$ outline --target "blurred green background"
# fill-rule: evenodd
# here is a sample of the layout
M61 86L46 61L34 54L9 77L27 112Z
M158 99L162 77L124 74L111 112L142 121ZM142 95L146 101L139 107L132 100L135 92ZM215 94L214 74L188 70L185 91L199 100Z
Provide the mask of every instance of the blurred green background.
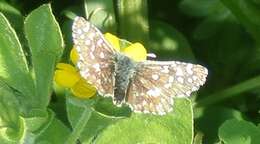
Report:
M208 80L198 93L192 97L194 108L194 113L195 141L203 136L203 143L214 143L219 141L218 137L225 139L225 135L221 131L226 132L224 122L230 119L245 120L256 125L260 124L260 17L260 0L254 0L164 0L160 1L156 0L143 1L139 6L143 8L133 8L119 13L120 9L114 9L117 5L117 1L93 0L89 0L89 10L97 6L104 8L106 12L110 13L112 20L102 14L102 10L93 15L91 20L104 32L114 33L120 37L133 42L142 42L149 51L156 54L158 60L180 60L186 62L198 63L208 68L209 72ZM61 61L68 62L69 52L72 47L71 32L71 18L74 14L85 16L84 6L83 1L63 0L2 0L19 10L23 16L27 16L30 12L45 3L51 3L53 12L62 30L65 43L65 50ZM252 130L246 126L238 129L233 132ZM24 31L19 26L13 25L18 32ZM246 137L242 143L254 142ZM1 3L0 8L3 9L7 6ZM55 98L50 102L55 105ZM244 124L238 123L236 126ZM105 19L107 22L103 23Z

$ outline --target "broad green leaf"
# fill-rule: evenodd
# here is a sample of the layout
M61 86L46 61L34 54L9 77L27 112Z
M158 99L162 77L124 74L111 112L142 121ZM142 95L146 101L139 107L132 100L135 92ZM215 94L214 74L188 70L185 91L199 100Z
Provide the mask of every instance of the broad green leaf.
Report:
M194 56L192 52L191 48L188 42L184 36L170 25L160 21L151 21L151 25L150 36L151 39L150 44L150 50L155 52L166 58L170 58L174 57L176 59L180 60L184 60L184 59L189 61L194 60Z
M242 120L232 119L233 120L228 120L223 123L219 129L219 130L218 134L221 141L223 141L224 144L259 144L260 142L260 131L253 123L246 121Z
M96 102L94 107L96 111L97 111L108 116L117 117L129 117L131 114L131 109L127 106L123 105L122 107L118 107L113 104L113 102L112 98L101 98Z
M49 115L49 122L44 126L46 127L42 128L42 131L38 131L37 134L38 136L35 142L35 143L39 143L43 144L47 143L52 144L61 144L65 143L70 133L70 131L68 127L64 125L61 121L56 118L55 119L55 114L52 112L50 112Z
M31 56L33 67L33 74L35 78L35 85L36 89L35 100L32 104L39 108L44 108L48 105L52 88L53 76L54 71L56 63L62 53L64 45L61 34L59 26L52 13L50 5L42 5L27 16L25 22L25 31L26 37L28 41L31 52Z
M25 58L24 53L15 32L3 14L0 13L0 76L1 80L5 81L8 85L18 91L20 97L16 96L20 100L21 106L21 110L24 111L30 107L31 107L31 102L33 102L34 89L33 82L33 81L30 75L27 63Z
M91 113L91 117L88 119L84 119L85 122L86 120L86 124L85 126L81 125L81 126L83 130L80 135L79 138L82 143L87 144L95 140L99 133L109 125L112 123L116 122L118 119L122 119L122 117L118 117L106 115L101 113L96 110L95 111L94 105L93 107L94 101L92 100L84 100L75 98L71 96L68 96L66 100L67 110L69 121L73 129L75 130L77 124L82 122L78 121L81 119L83 112L89 109L93 109L94 107L94 111ZM98 106L100 108L97 108L98 110L103 109Z
M23 131L21 139L20 138L19 143L24 144L34 144L36 139L37 139L37 131L40 132L41 132L41 127L45 128L44 127L44 125L48 124L48 116L47 112L41 111L40 114L36 114L38 115L34 117L30 117L26 118L21 116L20 118L22 122L21 122L23 126Z
M197 115L195 119L195 122L196 128L204 134L203 141L205 143L215 143L217 140L217 132L219 127L225 120L235 118L239 120L242 120L242 115L239 111L227 108L220 107L216 107L216 106L214 107L209 107L202 109L204 110L199 109L195 109L195 112L193 113L197 114L200 113L200 115ZM197 112L200 111L202 112Z
M24 116L24 120L26 124L26 129L31 132L36 132L40 130L42 126L46 125L46 124L48 121L48 112L44 110L38 109L33 109L30 113L30 115L25 117Z
M23 130L21 124L20 126L19 111L19 103L15 96L14 91L10 88L4 82L0 81L0 128L1 126L0 133L0 137L1 143L13 143L19 139Z
M132 114L131 118L122 119L115 123L108 126L96 139L95 143L99 144L108 143L118 144L141 143L166 143L187 144L191 144L193 140L193 119L191 103L188 99L176 99L174 109L174 111L164 116L156 116L145 114Z
M22 117L21 118L23 122L24 132L22 137L19 141L19 143L26 144L33 144L37 143L42 144L56 144L65 143L66 140L70 132L70 131L62 122L55 118L54 112L50 111L49 112L37 117L32 117L28 118Z

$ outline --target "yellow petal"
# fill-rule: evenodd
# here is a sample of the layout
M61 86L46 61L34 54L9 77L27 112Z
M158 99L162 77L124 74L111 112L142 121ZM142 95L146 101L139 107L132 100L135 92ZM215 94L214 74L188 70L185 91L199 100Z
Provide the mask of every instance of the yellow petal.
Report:
M80 75L76 72L69 71L63 70L56 70L54 75L54 79L57 84L61 86L66 88L70 88L74 86L79 80L80 79Z
M141 61L142 61L146 60L147 54L147 52L143 45L140 43L135 43L133 44L132 44L129 46L125 48L124 49L122 52L129 57L138 62Z
M96 92L96 88L92 85L86 82L86 79L85 81L82 77L71 89L71 91L76 97L81 98L89 98L95 96Z
M119 38L114 35L110 34L112 33L107 33L105 34L104 35L104 36L106 39L113 47L115 49L118 51L120 51L120 45Z
M56 66L57 69L66 71L76 73L77 72L76 68L69 64L63 63L58 63Z
M79 58L78 54L75 48L76 47L73 47L70 53L70 58L73 64L76 65L77 62Z

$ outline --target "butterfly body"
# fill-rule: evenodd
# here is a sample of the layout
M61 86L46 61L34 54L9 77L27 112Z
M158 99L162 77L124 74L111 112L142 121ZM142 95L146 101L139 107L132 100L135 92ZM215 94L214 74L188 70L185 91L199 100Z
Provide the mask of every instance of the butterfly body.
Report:
M114 94L114 100L113 100L116 105L120 106L125 100L128 88L131 81L132 78L133 80L136 71L137 65L137 63L132 60L128 57L123 54L116 52L115 57L114 70L115 68L115 75Z
M196 91L205 83L208 72L206 68L200 65L176 61L151 61L147 60L140 62L135 61L123 54L113 49L112 45L107 41L99 30L92 24L81 17L76 17L73 23L72 30L73 41L79 56L77 64L81 76L87 81L95 86L101 96L108 96L113 98L113 102L118 106L122 104L127 104L134 112L149 113L159 115L163 115L173 110L174 98L185 97L190 96L192 92Z

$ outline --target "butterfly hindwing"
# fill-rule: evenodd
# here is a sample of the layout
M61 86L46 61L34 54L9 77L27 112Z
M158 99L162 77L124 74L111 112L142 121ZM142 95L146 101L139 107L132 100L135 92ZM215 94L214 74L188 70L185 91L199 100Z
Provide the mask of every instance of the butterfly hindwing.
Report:
M202 66L193 64L180 62L176 61L163 62L159 61L147 61L140 63L135 76L130 86L128 92L128 103L134 111L141 112L149 113L164 114L172 110L173 101L172 98L175 97L186 97L190 96L191 92L198 90L200 86L204 84L206 80L206 77L208 72L206 68Z
M129 87L127 95L127 103L134 112L150 113L155 114L163 115L172 110L173 102L173 98L161 94L160 87L156 87L156 85L150 85L149 81L143 79L137 75L136 75L131 84ZM152 96L151 92L153 92Z
M73 23L72 30L73 42L79 56L79 59L77 63L81 76L87 80L87 81L95 86L102 95L108 95L113 96L114 76L114 72L113 68L114 62L113 60L115 51L113 49L110 45L105 39L100 31L92 24L81 17L76 17Z

